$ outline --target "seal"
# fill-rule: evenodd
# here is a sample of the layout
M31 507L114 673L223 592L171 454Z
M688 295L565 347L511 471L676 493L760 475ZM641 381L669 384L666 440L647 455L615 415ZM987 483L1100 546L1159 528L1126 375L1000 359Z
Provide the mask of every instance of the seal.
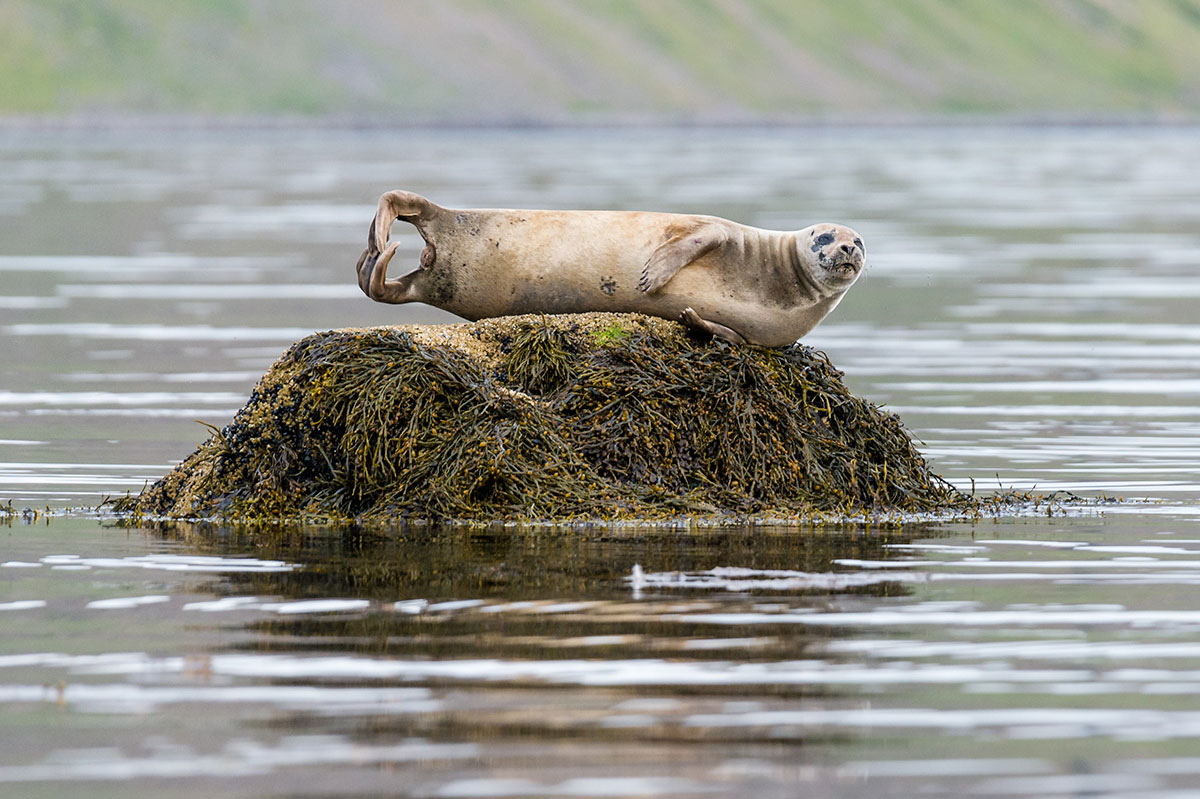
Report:
M689 328L736 343L786 347L813 329L839 302L864 269L865 251L860 235L845 226L823 222L794 232L763 230L712 216L650 212L483 209L458 210L443 208L416 193L397 190L382 194L368 234L368 243L356 266L359 287L373 300L385 303L425 302L470 320L528 313L633 312L682 321ZM389 243L391 226L398 219L413 224L425 242L416 271L388 280L386 271L400 243Z

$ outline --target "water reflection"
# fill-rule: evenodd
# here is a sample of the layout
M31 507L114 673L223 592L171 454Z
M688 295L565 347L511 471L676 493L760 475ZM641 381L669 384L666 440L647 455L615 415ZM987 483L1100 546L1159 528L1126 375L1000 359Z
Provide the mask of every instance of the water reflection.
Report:
M519 526L359 528L317 531L310 528L241 528L207 524L172 523L161 526L163 538L186 541L195 551L251 549L259 555L286 562L302 560L307 566L281 575L235 577L239 587L253 593L270 593L299 598L342 594L389 600L416 598L434 601L468 595L521 600L528 593L571 596L602 590L623 598L627 592L625 581L636 563L645 573L670 569L694 571L736 562L755 569L799 569L809 572L830 572L839 558L886 559L891 545L907 542L926 531L929 526L881 527L849 525L796 528L747 527L662 529L600 525L590 528L560 529Z
M914 682L910 676L825 668L804 653L829 637L823 630L728 629L684 620L684 614L730 609L771 614L792 606L824 607L835 595L882 597L905 592L895 581L838 585L828 581L760 599L746 592L684 598L650 585L654 573L722 569L723 562L747 563L746 569L834 575L838 558L887 559L890 544L907 544L923 530L741 528L683 531L625 528L572 531L511 528L255 529L180 524L131 531L148 551L116 557L63 553L26 556L0 565L31 593L46 584L37 576L64 568L79 590L10 608L18 633L82 612L91 614L93 632L72 644L72 652L0 654L0 704L27 712L49 706L70 714L118 719L137 715L169 730L153 741L116 731L104 752L71 748L72 734L46 754L0 761L0 783L170 779L193 785L196 780L270 774L274 784L307 786L315 769L342 768L363 786L380 785L372 764L417 773L428 787L409 795L504 795L510 789L538 795L712 795L721 782L742 785L736 769L720 779L698 773L693 745L726 741L742 747L742 737L695 721L713 713L741 712L764 700L768 709L823 695L829 701L855 686ZM112 649L105 633L117 626L167 624L170 652L160 655L153 635L142 649ZM159 594L128 591L137 574L192 580ZM610 763L627 764L626 777L611 777ZM635 564L646 584L630 586ZM523 766L536 752L537 777ZM242 730L236 743L226 740L232 729Z
M403 795L786 796L800 787L854 796L907 795L923 784L934 795L992 794L1032 786L1091 785L1081 767L1161 796L1200 777L1200 760L1165 755L1200 738L1200 617L1190 596L1200 571L1200 538L1185 517L1110 520L1098 514L1065 518L878 528L581 529L400 527L392 529L238 528L207 524L98 529L106 554L64 548L74 539L54 535L67 520L26 527L22 545L0 568L14 596L0 608L14 642L84 617L67 651L21 649L0 654L0 703L20 714L30 734L48 743L48 710L94 720L72 727L41 752L13 751L0 760L0 783L168 780L187 790L240 776L239 791L347 792L332 775L358 786L350 794L387 790ZM1130 746L1152 747L1158 758L1113 757ZM93 750L96 726L105 731L108 749Z

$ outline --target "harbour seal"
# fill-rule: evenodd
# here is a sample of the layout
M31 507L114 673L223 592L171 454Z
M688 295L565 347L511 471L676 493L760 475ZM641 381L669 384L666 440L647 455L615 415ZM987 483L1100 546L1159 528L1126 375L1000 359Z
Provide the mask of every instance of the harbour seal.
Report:
M786 347L810 331L836 306L864 268L865 253L861 237L845 225L817 224L795 232L767 231L711 216L649 212L480 209L456 210L441 207L407 190L383 193L356 268L359 286L371 299L386 303L425 302L470 320L527 313L632 312L679 320L689 327L737 343ZM389 243L391 226L397 218L415 226L425 242L418 269L390 280L385 273L399 243Z

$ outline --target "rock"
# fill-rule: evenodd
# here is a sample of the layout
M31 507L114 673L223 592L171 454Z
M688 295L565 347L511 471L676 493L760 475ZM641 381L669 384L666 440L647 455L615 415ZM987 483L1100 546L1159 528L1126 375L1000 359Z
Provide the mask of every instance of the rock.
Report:
M126 510L162 517L239 519L508 520L658 519L681 516L819 518L941 511L963 507L970 501L929 470L898 418L851 394L825 356L801 344L782 350L699 341L674 322L631 314L593 314L509 317L462 324L339 330L314 334L293 345L256 385L245 407L178 467L127 504Z

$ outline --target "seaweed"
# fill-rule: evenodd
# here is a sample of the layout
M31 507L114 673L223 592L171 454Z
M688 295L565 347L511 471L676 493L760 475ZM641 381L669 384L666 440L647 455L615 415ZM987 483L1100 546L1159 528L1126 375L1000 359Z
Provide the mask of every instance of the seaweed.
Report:
M469 324L340 330L311 335L293 345L256 385L245 407L178 467L138 496L136 512L162 517L480 520L660 519L682 516L739 516L814 517L931 512L966 508L973 501L931 472L897 417L850 393L826 356L800 344L782 350L698 340L671 322L628 313L497 318Z

